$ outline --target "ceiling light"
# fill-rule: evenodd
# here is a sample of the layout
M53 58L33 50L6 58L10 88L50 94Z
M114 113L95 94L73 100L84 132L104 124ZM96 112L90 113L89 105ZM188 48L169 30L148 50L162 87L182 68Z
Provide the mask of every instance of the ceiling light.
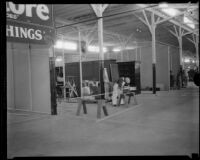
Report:
M77 44L74 42L64 42L63 47L64 49L73 50L77 50Z
M55 48L57 48L61 49L63 46L63 41L59 40L56 42Z
M161 8L168 8L168 4L166 3L160 3L159 6Z
M191 21L193 20L191 20L185 16L184 16L183 20L186 25L194 29L195 27L194 23Z
M55 43L57 44L53 47L60 49L74 50L77 50L77 44L74 42L70 42L66 41L68 42L65 41L59 40Z
M100 51L99 47L95 46L88 46L88 51L93 52L100 52ZM103 47L103 52L107 52L107 48L105 47Z
M136 46L128 46L124 49L129 50L133 50L138 47Z
M122 50L119 48L113 48L113 50L111 51L116 52L120 52Z
M173 16L177 15L179 11L177 9L171 8L164 8L160 10L162 10L162 11L171 16Z
M61 62L62 60L62 56L61 58L60 56L56 58L56 62Z
M103 47L103 52L107 52L108 51L107 48Z
M93 46L88 46L88 51L93 52L99 52L99 47Z
M186 58L184 60L185 63L189 63L190 61L190 59Z

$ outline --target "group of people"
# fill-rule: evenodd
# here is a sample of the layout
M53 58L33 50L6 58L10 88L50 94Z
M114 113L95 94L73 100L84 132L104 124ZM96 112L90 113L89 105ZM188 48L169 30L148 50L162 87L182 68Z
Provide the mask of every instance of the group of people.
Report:
M125 98L124 93L129 90L130 84L130 79L129 77L123 78L125 77L121 77L113 83L109 82L109 83L106 82L109 85L105 85L105 82L104 83L105 92L104 96L106 100L111 101L113 106L117 106L119 104L125 104ZM100 83L99 82L97 83L85 81L83 81L82 88L82 94L85 98L90 99L101 99L101 95L100 91L101 91L100 87ZM121 102L118 101L120 100Z
M112 96L112 104L113 106L117 106L119 104L123 104L125 103L125 99L124 92L127 90L129 90L130 84L130 79L129 77L123 78L125 77L121 77L121 78L118 79L120 80L117 80L114 82ZM120 103L119 101L120 99Z
M99 82L97 82L85 80L85 81L82 82L82 95L86 98L91 99L93 99L96 98L90 95L95 95L99 94L99 88L100 90L99 86Z
M180 68L176 76L176 78L173 74L171 70L170 71L170 88L172 89L177 88L175 89L180 89L186 87L187 87L187 85L189 81L193 81L193 78L196 70L195 69L193 74L192 70L186 71L188 70L182 70L184 69Z

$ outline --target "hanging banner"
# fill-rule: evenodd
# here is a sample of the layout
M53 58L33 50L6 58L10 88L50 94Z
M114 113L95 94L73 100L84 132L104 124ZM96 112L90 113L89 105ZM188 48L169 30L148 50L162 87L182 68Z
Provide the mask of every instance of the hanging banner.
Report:
M6 28L6 33L7 41L18 42L28 43L43 44L48 44L53 43L53 40L55 36L55 30L50 28L45 27L36 25L24 24L19 22L9 21L7 19Z
M6 13L7 19L10 19L24 22L36 24L45 25L43 26L53 27L52 7L51 5L39 4L15 4L12 2L6 2Z

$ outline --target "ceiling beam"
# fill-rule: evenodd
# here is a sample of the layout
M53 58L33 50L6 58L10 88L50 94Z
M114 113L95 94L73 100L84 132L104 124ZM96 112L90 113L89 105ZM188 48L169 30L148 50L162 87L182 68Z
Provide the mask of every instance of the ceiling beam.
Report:
M145 20L141 17L137 15L134 13L133 14L139 19L140 19L143 23L149 27L149 26Z
M145 18L147 25L151 31L151 24L150 24L146 14L145 10L142 10L142 12Z
M161 20L155 23L157 24L164 23L162 22L168 21L177 17L180 16L184 15L186 12L185 10L184 12L182 12L174 16L169 17L165 18L164 18Z
M195 29L197 30L186 32L187 33L183 33L183 36L194 33L198 31L200 29ZM197 34L198 34L199 33L197 33Z
M176 37L178 37L178 35L174 32L171 30L167 30Z
M188 31L193 31L193 30L186 26L182 23L179 22L173 19L169 19L168 21L178 26L180 26L184 29ZM168 17L162 14L158 11L154 10L156 9L150 8L145 8L145 10L152 12L158 16L159 16L166 19L170 17ZM142 5L142 8L147 6L145 4L139 5L139 4L137 5L141 7ZM197 34L196 32L195 34Z
M94 26L93 27L84 25L77 24L76 26L68 26L66 27L70 27L74 29L74 32L78 32L77 27L81 27L83 31L84 30L91 30ZM59 17L56 17L55 22L65 24L63 25L67 24L71 24L75 22L69 20L63 19ZM113 31L108 31L104 30L104 33L107 34L115 36L119 36L119 34L117 33L111 32ZM120 36L125 38L127 36L121 35Z
M108 4L90 4L97 17L101 17L104 11L108 6ZM102 13L102 14L101 15L101 13Z

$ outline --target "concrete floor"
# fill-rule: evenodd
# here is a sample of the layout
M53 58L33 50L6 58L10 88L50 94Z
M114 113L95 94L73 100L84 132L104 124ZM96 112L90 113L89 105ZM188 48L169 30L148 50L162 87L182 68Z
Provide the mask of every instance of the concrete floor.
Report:
M199 88L192 86L185 89L167 92L157 92L157 95L145 94L137 95L139 106L131 105L127 108L122 108L117 110L122 113L98 122L96 120L96 105L92 103L88 109L88 115L82 115L78 117L75 114L77 105L68 107L73 109L63 112L56 116L44 115L39 115L29 114L27 120L27 114L18 114L8 113L7 140L7 151L8 159L17 156L80 156L117 155L191 155L193 153L199 153ZM19 121L15 122L17 118Z

